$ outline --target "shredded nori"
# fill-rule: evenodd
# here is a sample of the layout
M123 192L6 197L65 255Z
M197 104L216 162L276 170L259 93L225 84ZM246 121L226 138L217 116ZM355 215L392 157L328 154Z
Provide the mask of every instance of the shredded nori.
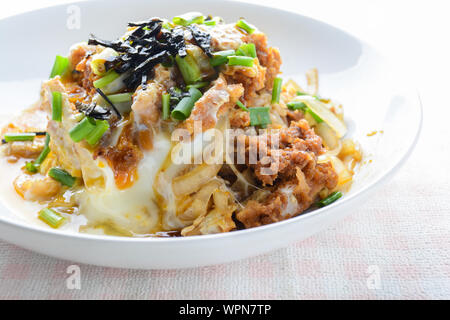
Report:
M199 29L198 25L192 24L194 25L190 25L187 27L190 31L197 45L210 57L212 57L211 48L211 35Z
M157 64L162 63L166 64L172 62L172 58L178 55L183 58L187 55L184 35L186 28L178 26L170 30L162 28L163 21L159 18L154 17L147 21L137 22L130 22L127 26L136 27L124 40L107 41L97 38L91 34L88 43L90 45L100 45L114 49L120 54L111 61L106 62L105 66L107 70L113 69L118 73L129 73L128 77L123 80L129 89L134 90L141 84L144 90L149 74ZM211 56L211 50L210 46L211 38L209 34L202 31L195 25L192 25L187 28L192 34L194 40L208 56Z

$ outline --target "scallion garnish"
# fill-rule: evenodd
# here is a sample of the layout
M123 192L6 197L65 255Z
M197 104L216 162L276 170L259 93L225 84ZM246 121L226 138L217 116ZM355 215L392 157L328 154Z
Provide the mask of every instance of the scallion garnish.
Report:
M256 28L247 22L243 19L240 19L236 24L237 27L243 30L249 34L252 34L256 29Z
M35 164L38 165L42 164L42 163L46 158L48 154L50 151L49 143L50 141L50 136L47 132L44 147L44 148L41 152L37 159L35 160Z
M6 133L4 136L4 138L5 142L20 141L31 141L35 138L36 134L34 133Z
M281 90L282 84L282 79L278 77L274 79L272 93L272 98L271 103L279 103Z
M107 95L108 99L113 103L119 103L128 102L132 100L132 95L134 94L126 92L128 93L121 93L109 95Z
M325 198L317 202L317 206L319 207L323 207L329 205L337 200L342 197L343 194L339 191L335 191Z
M205 18L201 13L197 12L189 12L187 13L179 16L173 17L172 22L176 25L187 26L195 23L197 24L201 24L203 23Z
M55 91L56 92L52 92L52 120L60 122L62 121L62 96L61 92Z
M74 142L79 142L82 140L92 132L95 128L96 124L95 120L89 117L85 117L85 118L69 131L69 135Z
M69 65L69 61L67 57L62 57L64 56L57 55L55 58L54 64L52 69L51 71L50 78L53 78L58 75L61 76L66 72Z
M252 108L248 108L248 109L250 113L250 122L251 126L264 126L271 123L270 114L269 112L270 108L268 107L250 107Z
M94 81L93 84L95 88L102 88L104 87L115 80L120 76L118 73L113 70L111 70L107 72L105 76L101 78Z
M214 51L213 56L210 60L210 65L214 67L216 67L224 64L227 63L228 59L227 57L233 55L234 55L237 53L233 50L225 50L223 51L215 52Z
M185 97L178 103L176 107L171 113L172 118L176 120L184 120L188 118L189 117L194 106L196 101L202 96L202 94L199 90L195 88L193 88L189 89L189 91L190 96L189 97Z
M305 112L307 109L307 105L303 102L294 101L287 103L287 105L288 109L293 110L301 110Z
M166 93L162 95L162 119L164 120L168 120L170 115L170 97L171 97L169 93Z
M237 66L252 67L254 62L254 58L245 56L228 56L228 65L233 66Z
M40 211L38 216L42 221L46 223L50 226L54 228L58 228L65 220L65 218L60 215L55 211L51 209L47 208L45 208Z
M242 102L238 100L236 103L236 105L238 105L241 109L245 111L249 111L249 110Z
M109 124L108 121L104 120L96 120L95 123L95 128L87 135L85 139L90 145L94 145L97 144L104 134L109 128Z
M237 55L248 56L254 58L256 58L257 57L256 48L254 44L252 43L248 43L246 44L242 44L238 49L236 52Z
M30 162L26 162L25 167L26 170L31 173L37 173L38 169L38 168L33 161L28 161Z
M186 84L193 84L197 82L202 80L201 71L199 66L191 55L188 54L183 58L178 55L176 56L175 60Z
M199 89L207 86L211 83L207 81L201 81L203 82L199 82L192 84L186 86L187 89L194 88L195 88Z
M51 168L48 173L49 176L55 180L66 186L71 187L75 184L76 178L71 176L68 172L62 169L58 168L54 167L56 168Z

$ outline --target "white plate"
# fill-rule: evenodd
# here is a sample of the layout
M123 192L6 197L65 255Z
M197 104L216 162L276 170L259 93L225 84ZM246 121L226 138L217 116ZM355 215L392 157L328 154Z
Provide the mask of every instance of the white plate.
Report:
M283 78L291 77L303 82L303 72L312 67L318 67L320 75L320 94L338 99L343 103L350 130L349 135L361 143L367 164L362 167L350 192L343 198L330 206L281 222L257 228L224 234L179 238L127 238L69 233L29 224L10 211L11 205L5 200L0 206L0 237L7 241L40 253L77 262L116 267L137 268L172 268L193 267L227 262L267 252L305 238L329 226L358 207L397 171L411 152L419 135L422 118L421 106L416 91L410 88L405 80L392 69L384 58L364 42L332 26L294 13L243 3L224 1L179 0L167 2L163 1L112 0L83 2L76 5L80 8L81 28L69 30L66 25L69 11L77 15L76 7L59 6L27 13L0 21L0 43L7 44L0 52L0 60L4 65L0 73L1 115L7 117L38 99L40 80L47 79L55 54L67 54L70 44L86 40L91 32L102 38L112 39L122 34L127 22L143 20L153 16L170 17L188 11L196 11L224 17L229 23L243 16L268 35L270 44L279 47L283 58ZM368 138L366 133L382 129L383 133ZM6 189L11 187L3 176L2 183Z

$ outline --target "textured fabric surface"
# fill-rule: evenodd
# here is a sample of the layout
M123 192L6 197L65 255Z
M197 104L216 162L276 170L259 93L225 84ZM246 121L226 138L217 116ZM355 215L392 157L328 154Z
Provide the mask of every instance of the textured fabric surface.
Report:
M81 289L68 289L66 282L69 276L66 269L74 263L42 256L0 241L0 299L10 298L113 299L208 299L223 298L228 299L263 298L284 299L349 298L353 299L450 298L450 192L449 103L441 98L448 90L448 66L441 63L449 57L445 48L430 50L430 46L417 46L416 37L421 35L426 43L430 39L429 44L443 44L444 37L423 27L446 19L434 19L422 24L416 24L417 19L411 16L409 25L405 22L398 27L412 32L402 34L393 30L392 44L397 43L399 38L412 38L410 55L405 56L421 73L418 77L424 106L424 126L419 143L411 157L397 175L365 204L346 219L308 239L272 253L224 265L185 270L147 271L116 269L80 265ZM360 25L383 37L382 29L387 43L391 32L389 25L398 24L398 16L390 0L384 5L389 6L385 14L374 14L375 4L365 14L363 9L359 10ZM419 59L418 51L424 54L431 51L439 58ZM421 6L410 7L408 0L408 7L423 18ZM327 12L322 4L315 13L319 15ZM434 11L432 16L446 13L443 9ZM340 17L331 10L329 16ZM352 17L345 17L350 25ZM417 31L410 31L416 25ZM406 41L400 45L409 46ZM418 65L419 60L427 62Z

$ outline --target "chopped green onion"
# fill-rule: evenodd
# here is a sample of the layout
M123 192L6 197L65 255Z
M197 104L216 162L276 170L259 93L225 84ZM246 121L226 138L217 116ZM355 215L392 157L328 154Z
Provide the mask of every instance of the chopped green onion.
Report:
M92 132L95 128L96 124L95 120L89 117L86 117L68 132L71 138L74 142L79 142L82 140Z
M292 102L287 103L287 105L288 109L293 110L301 110L305 112L307 109L307 105L303 102L292 101Z
M248 56L254 58L256 58L257 57L256 48L254 44L252 43L248 43L246 44L242 44L238 49L236 52L237 55Z
M249 110L242 102L238 100L236 103L236 105L238 105L241 109L245 111L249 111Z
M233 66L239 66L252 67L254 62L254 58L245 56L228 56L228 65Z
M162 24L162 28L169 30L173 29L172 28L172 24L170 22L166 22ZM143 29L147 28L147 30L149 30L148 27L144 27Z
M188 55L183 58L181 58L178 54L175 59L175 60L186 84L193 84L199 81L202 79L201 72L200 68L193 57L192 56L188 54Z
M76 178L71 176L68 172L62 169L58 168L54 167L56 168L51 168L48 173L50 177L64 185L71 187L73 186L76 180Z
M236 24L237 27L241 29L242 29L249 34L251 34L257 29L252 25L250 24L243 19L240 19Z
M132 100L132 93L119 93L117 94L107 95L108 99L113 103L117 103L128 102Z
M176 25L187 26L195 23L197 24L201 24L203 23L205 18L201 13L197 12L189 12L187 13L179 16L173 17L172 22Z
M56 92L52 92L52 120L60 122L62 121L62 96L61 92L60 92L54 91Z
M215 26L217 22L216 20L206 20L205 19L204 24L210 26Z
M194 88L195 88L199 89L207 86L211 83L207 81L202 81L204 82L199 82L192 84L186 86L187 89Z
M105 76L101 78L94 81L93 84L95 88L102 88L106 86L115 80L120 76L118 73L113 70L111 70L107 72Z
M50 226L54 228L58 228L65 220L65 218L60 215L55 211L46 207L39 212L39 219L46 223Z
M272 93L272 98L271 103L279 103L281 90L282 84L282 79L278 77L274 79Z
M164 120L168 120L170 115L170 94L166 93L162 95L162 119Z
M33 173L37 173L38 169L38 165L37 167L33 161L28 161L30 162L26 162L25 167L28 172Z
M225 50L223 51L215 52L214 51L213 56L210 60L210 65L214 67L216 67L224 64L227 63L228 59L227 57L231 55L235 55L237 53L233 50Z
M323 207L329 205L337 200L342 197L343 194L339 191L335 191L325 198L317 202L317 206L319 207Z
M33 141L36 135L35 133L6 133L4 136L4 138L5 142L20 141Z
M44 143L44 148L41 152L37 159L36 158L35 164L38 165L42 164L42 163L45 159L50 151L49 144L50 140L50 136L47 132L46 136L45 145Z
M177 104L176 108L172 111L171 116L176 120L184 120L188 118L194 106L196 101L202 96L202 94L199 90L195 88L190 88L192 89L189 89L190 96L189 97L185 97Z
M55 59L53 67L51 71L50 78L53 78L58 75L61 76L66 72L69 66L69 59L66 57L62 57L64 56L57 55L55 58Z
M85 139L90 145L94 145L97 144L107 130L109 129L109 125L108 121L104 120L96 120L95 128L87 135Z
M259 125L260 126L264 126L271 123L270 115L269 112L270 108L268 107L252 107L248 109L250 113L250 122L251 126L255 126Z

